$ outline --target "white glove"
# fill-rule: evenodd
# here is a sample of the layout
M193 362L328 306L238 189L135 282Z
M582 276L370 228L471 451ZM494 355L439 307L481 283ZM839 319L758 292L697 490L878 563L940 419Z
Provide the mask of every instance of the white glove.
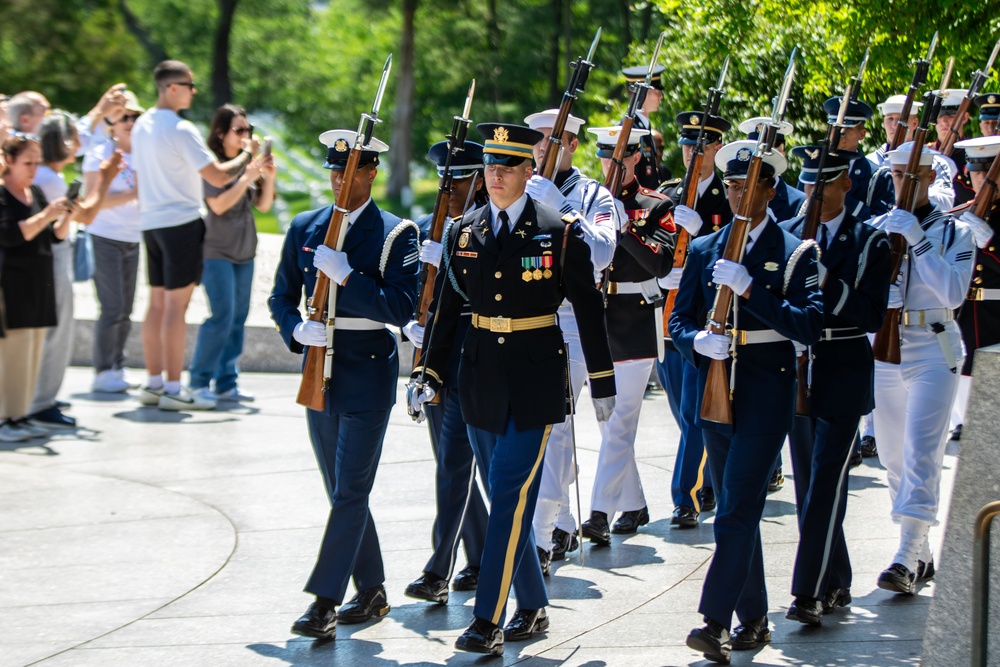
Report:
M685 205L681 205L674 208L674 222L684 228L692 236L697 236L703 224L703 221L698 213L693 209Z
M614 410L616 402L616 396L609 396L611 397L599 398L592 398L598 422L607 422L610 418Z
M993 230L987 222L977 216L970 210L964 213L960 219L968 225L973 233L978 247L985 248L989 242L993 235Z
M795 350L796 356L801 356L806 353L807 346L804 345L796 341L792 340L793 346Z
M430 386L424 385L414 385L408 393L410 413L414 420L421 423L425 417L423 409L423 405L433 399L436 393Z
M696 334L693 343L695 351L702 355L710 358L719 360L726 359L729 355L730 340L727 336L718 334L713 334L705 330L703 330Z
M422 242L420 250L419 258L421 262L434 265L436 267L440 267L443 253L443 247L441 243L428 239Z
M325 347L327 342L326 326L322 323L317 321L307 320L296 325L293 331L293 339L297 341L304 346L312 346Z
M827 270L822 262L818 262L818 270L819 286L822 288L825 284L827 274Z
M349 265L346 253L334 250L324 245L320 245L316 249L313 256L313 264L315 268L321 271L333 281L338 284L343 284L344 281L353 270Z
M890 233L895 233L903 235L909 245L913 246L919 244L924 237L924 233L920 226L917 218L913 214L902 209L892 209L887 216L885 224L885 230Z
M897 284L889 284L889 291L887 308L892 309L901 309L903 306L903 297L901 289Z
M716 260L713 270L713 281L718 284L727 286L731 288L735 294L740 295L744 294L750 287L752 283L752 279L744 266L738 263L723 259Z
M560 211L566 203L566 199L555 185L554 183L538 175L533 175L527 183L525 189L528 196L541 204Z
M678 288L682 277L683 269L679 268L673 268L667 275L657 281L660 287L667 290L674 290Z
M411 320L402 329L403 334L418 348L423 348L423 339L425 331L424 327L419 325L416 320Z

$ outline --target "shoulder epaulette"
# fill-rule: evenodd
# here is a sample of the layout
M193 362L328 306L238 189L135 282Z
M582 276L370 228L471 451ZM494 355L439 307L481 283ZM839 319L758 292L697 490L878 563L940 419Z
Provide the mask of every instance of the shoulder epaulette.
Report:
M672 186L677 185L681 183L683 179L681 178L675 178L669 180L662 183L660 187L667 186Z
M399 223L395 225L386 238L383 245L379 268L380 274L384 276L384 272L388 262L393 244L396 239L408 229L413 229L417 235L418 241L420 234L419 228L413 221L406 219L402 219ZM419 260L419 247L416 253L416 257L407 256L404 260L404 266Z
M561 220L566 224L571 224L577 221L577 216L571 213L567 213L562 216Z
M664 194L656 190L652 190L647 188L641 187L640 189L640 193L649 197L660 200L664 200L668 199Z

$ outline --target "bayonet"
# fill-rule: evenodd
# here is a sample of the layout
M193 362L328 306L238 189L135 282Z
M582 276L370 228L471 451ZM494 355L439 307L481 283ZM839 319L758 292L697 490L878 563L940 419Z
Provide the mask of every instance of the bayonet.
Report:
M462 120L468 119L471 111L471 106L474 98L476 82L474 78L471 82L467 95L462 115Z
M930 43L926 57L924 60L931 63L935 51L938 39L938 31L935 32Z
M650 88L652 79L653 71L660 54L663 42L667 33L665 31L660 33L659 37L650 60L645 79L645 86Z
M946 67L945 72L942 79L940 89L938 95L943 98L946 94L949 82L954 69L955 57L953 56L949 58Z
M597 46L599 42L602 30L599 26L589 50L586 60L589 64L593 62L593 58L595 54Z

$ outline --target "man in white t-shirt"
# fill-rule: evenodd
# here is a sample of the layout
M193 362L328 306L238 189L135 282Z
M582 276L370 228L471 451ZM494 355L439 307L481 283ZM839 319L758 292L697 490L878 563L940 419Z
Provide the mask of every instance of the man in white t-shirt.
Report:
M149 306L142 330L144 353L149 379L139 398L144 405L155 405L164 410L213 410L216 402L194 396L180 386L186 335L185 314L193 289L200 280L202 268L202 241L204 236L202 179L221 188L252 159L260 144L251 138L243 138L243 151L234 159L221 164L207 146L194 125L178 116L178 112L190 107L196 90L191 69L183 62L168 60L156 66L154 76L158 92L157 104L136 121L132 134L132 157L138 183L140 226L146 246L147 272L150 288Z

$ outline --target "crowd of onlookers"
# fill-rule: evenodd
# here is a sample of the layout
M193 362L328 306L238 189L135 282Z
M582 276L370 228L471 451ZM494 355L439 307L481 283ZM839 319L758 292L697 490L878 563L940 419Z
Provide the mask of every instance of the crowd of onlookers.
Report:
M92 279L101 311L93 331L93 392L121 393L140 387L125 376L128 342L141 248L145 246L150 302L142 328L143 354L147 375L138 393L141 403L167 410L213 409L219 400L252 401L237 383L257 240L253 209L267 212L274 199L275 166L268 150L263 151L243 108L228 104L216 110L206 139L179 113L189 108L197 89L190 67L178 61L164 61L153 71L158 97L147 109L125 84L114 84L83 117L52 107L46 96L31 90L0 98L0 435L0 442L19 442L78 426L58 397L72 353L74 336L73 280ZM211 312L200 329L190 365L189 386L181 386L186 333L185 312L196 285L204 284ZM68 183L70 170L81 176Z

